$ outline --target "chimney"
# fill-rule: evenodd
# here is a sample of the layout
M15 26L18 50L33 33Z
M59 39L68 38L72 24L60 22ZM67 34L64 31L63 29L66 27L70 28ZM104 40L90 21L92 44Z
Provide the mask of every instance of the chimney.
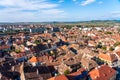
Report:
M15 71L15 67L13 65L11 70L14 71Z
M99 69L101 66L98 66Z
M97 67L94 69L99 69Z
M110 55L108 52L107 55Z
M39 75L39 71L37 67L37 75Z
M11 63L8 64L11 66Z
M95 79L97 79L97 76L95 76Z

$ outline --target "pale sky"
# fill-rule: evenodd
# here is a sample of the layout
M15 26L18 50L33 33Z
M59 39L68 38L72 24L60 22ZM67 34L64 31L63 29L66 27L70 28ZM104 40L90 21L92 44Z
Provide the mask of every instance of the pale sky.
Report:
M95 20L107 20L107 19L111 20L116 19L120 19L120 0L0 0L0 22L33 22L56 21L78 21Z

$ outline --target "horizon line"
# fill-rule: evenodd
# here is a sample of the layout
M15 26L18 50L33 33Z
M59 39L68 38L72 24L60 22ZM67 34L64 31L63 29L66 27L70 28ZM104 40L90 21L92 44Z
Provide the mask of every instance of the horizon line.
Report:
M96 21L119 21L120 19L114 19L110 20L112 19L107 19L101 20L97 19L99 20L88 20L76 21L18 21L14 22L2 21L4 22L1 21L0 23L48 23L61 22L83 22Z

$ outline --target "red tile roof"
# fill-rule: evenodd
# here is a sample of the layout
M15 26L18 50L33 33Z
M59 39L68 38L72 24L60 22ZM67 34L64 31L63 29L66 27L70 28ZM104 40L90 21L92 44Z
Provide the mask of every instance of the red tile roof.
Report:
M53 77L47 80L75 80L75 78L74 77L82 74L83 70L84 72L85 70L86 69L82 68L80 69L76 72L69 74L65 76L66 75L62 75L54 77ZM86 75L86 77L87 77L87 76Z
M56 76L54 80L68 80L68 78L64 75L59 75L61 76Z
M64 75L60 75L58 76L47 79L48 80L70 80Z
M46 79L49 80L55 80L55 77L51 77L53 78Z
M80 69L76 72L70 74L67 76L76 76L80 75L83 71L86 71L84 70L86 69L82 68Z
M112 78L115 74L116 76L116 71L110 67L106 65L103 65L98 68L94 69L93 70L89 72L89 75L92 80L110 80L110 78Z
M2 46L0 46L0 50L6 49L10 48L10 46L4 45Z

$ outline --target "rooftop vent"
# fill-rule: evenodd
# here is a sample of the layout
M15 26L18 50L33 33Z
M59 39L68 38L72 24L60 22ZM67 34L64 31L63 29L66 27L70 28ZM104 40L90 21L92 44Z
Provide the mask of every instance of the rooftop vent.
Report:
M101 66L98 66L99 69Z

